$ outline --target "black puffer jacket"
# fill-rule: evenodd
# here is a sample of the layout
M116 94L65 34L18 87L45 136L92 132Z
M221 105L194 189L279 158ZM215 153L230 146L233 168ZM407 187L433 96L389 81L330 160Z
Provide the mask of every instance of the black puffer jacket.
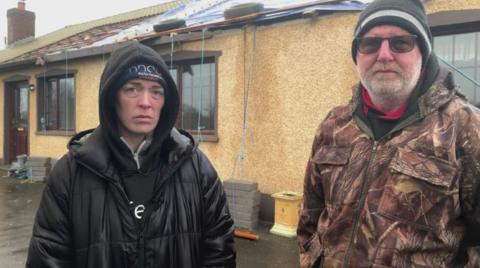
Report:
M121 176L125 171L137 168L133 157L116 133L115 121L111 121L113 109L107 106L113 95L118 69L147 55L149 60L157 55L142 45L134 44L111 57L102 77L100 96L100 127L80 133L69 142L69 152L57 162L48 179L36 217L26 267L235 267L235 251L233 245L233 222L228 210L222 185L214 169L205 155L196 147L190 135L173 128L177 111L175 107L165 107L148 149L142 156L142 166L135 172L155 178L153 195L145 210L142 223L135 219ZM161 60L153 62L160 65L170 87L166 89L166 103L174 103L178 97L174 84Z

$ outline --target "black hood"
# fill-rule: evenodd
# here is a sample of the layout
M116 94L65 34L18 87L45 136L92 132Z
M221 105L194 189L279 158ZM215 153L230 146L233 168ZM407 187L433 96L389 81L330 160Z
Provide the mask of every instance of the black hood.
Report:
M162 85L165 91L165 103L162 109L159 121L154 131L151 144L148 149L141 153L142 163L141 170L148 171L154 168L155 159L159 159L164 141L169 135L175 124L179 108L179 97L176 85L165 63L159 54L151 48L136 41L128 43L117 49L112 53L105 67L101 77L99 97L99 115L101 132L113 154L114 158L119 161L120 166L126 169L136 169L136 164L129 149L124 142L120 140L118 128L117 116L115 108L117 97L117 92L120 86L119 82L125 69L129 67L134 63L139 62L149 63L155 65L165 80L166 85Z

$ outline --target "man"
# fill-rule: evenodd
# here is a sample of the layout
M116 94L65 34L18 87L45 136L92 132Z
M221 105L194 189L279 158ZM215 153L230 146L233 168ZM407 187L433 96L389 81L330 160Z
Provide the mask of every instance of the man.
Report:
M479 191L480 173L480 112L455 90L451 74L439 68L436 57L432 51L432 39L426 19L425 10L420 0L375 0L360 14L352 46L352 54L360 79L352 99L347 105L334 108L320 125L315 137L305 176L304 189L304 200L297 232L300 249L301 267L480 267L480 195Z
M113 52L101 76L99 101L100 127L77 134L69 143L69 152L57 162L48 179L36 217L26 267L235 267L235 253L233 245L234 224L227 208L226 197L221 183L214 169L206 157L194 144L194 140L188 133L174 128L179 108L179 97L175 83L161 57L153 50L135 41Z

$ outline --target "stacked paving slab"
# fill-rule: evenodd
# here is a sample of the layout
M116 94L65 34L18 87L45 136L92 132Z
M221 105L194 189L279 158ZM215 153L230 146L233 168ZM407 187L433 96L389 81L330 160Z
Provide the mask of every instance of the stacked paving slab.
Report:
M31 179L35 181L45 181L53 166L55 162L56 161L49 157L28 157L25 166L27 170L31 171Z
M224 187L227 197L230 213L231 213L236 227L251 230L255 229L258 223L258 217L260 206L261 193L258 190L258 184L254 182L236 179L230 179L223 182Z

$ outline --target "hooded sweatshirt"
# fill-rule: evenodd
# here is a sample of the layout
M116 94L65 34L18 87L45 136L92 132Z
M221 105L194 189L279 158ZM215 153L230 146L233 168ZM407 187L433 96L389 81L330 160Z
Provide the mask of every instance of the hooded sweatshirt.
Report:
M178 112L179 102L179 97L175 82L172 78L165 63L154 50L137 42L133 42L128 45L118 49L112 54L102 74L99 100L100 124L102 128L102 133L110 149L130 201L130 205L135 208L133 213L139 221L143 218L142 214L153 193L156 177L165 160L164 154L166 150L162 150L162 145L174 126ZM152 136L143 142L136 152L131 151L125 141L120 137L118 127L118 119L115 107L118 91L126 81L124 77L126 69L139 62L154 65L162 78L160 83L164 89L165 101L161 112L161 116Z

